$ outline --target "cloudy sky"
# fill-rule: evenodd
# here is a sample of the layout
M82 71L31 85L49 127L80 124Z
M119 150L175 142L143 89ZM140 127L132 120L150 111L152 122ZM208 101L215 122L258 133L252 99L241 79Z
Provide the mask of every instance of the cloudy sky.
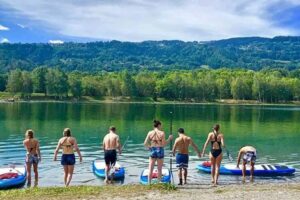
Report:
M255 36L270 37L281 35L300 35L300 0L25 0L0 0L0 42L42 42L61 43L67 41L81 42L101 40L139 41L150 40L171 40L175 39L187 41L203 41L239 37Z

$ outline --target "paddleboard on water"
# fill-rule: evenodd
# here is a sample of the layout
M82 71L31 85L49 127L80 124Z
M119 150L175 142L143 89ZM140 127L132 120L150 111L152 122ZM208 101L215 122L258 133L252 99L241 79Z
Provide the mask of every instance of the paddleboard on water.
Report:
M94 174L98 176L98 177L105 178L105 163L101 160L95 160L92 165ZM114 173L114 179L123 179L125 176L125 168L122 166L117 162L116 162L115 166L111 169L111 173L110 174Z
M160 182L163 183L170 183L171 181L171 176L172 176L169 169L162 169L162 177ZM148 179L149 171L148 169L144 169L141 174L140 179L140 183L143 184L148 184ZM151 183L158 183L158 178L157 180L158 173L157 169L154 169L152 174L152 178Z
M292 175L296 172L295 168L283 165L261 164L256 164L254 170L254 175L257 176L285 176ZM242 175L242 166L241 164L239 169L235 166L237 165L231 164L220 165L220 174L231 175ZM210 173L211 173L211 169L210 162L204 162L201 164L197 165L197 169L203 172ZM250 167L251 166L247 165L246 170L246 174L249 175L250 173Z
M0 168L0 189L5 189L22 187L26 182L26 170L25 166L14 166L10 167Z

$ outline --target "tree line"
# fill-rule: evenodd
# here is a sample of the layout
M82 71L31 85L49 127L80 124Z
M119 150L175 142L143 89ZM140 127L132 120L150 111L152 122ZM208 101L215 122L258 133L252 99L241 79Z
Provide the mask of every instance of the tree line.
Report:
M254 100L273 103L281 102L300 101L300 70L289 71L282 69L273 69L257 71L242 69L225 69L211 70L205 69L184 71L186 70L161 72L144 71L136 72L123 71L117 72L99 72L94 74L75 71L67 73L58 68L39 67L31 71L23 71L19 69L13 70L6 74L0 76L0 91L6 91L15 94L19 93L23 99L31 99L32 93L42 93L46 96L50 96L60 100L69 97L79 99L83 96L100 97L106 96L113 97L151 97L155 101L159 98L164 98L168 100L208 102L215 101L219 99Z
M51 44L0 44L0 72L5 73L11 70L19 68L30 71L39 66L45 65L51 67L59 66L62 70L70 72L76 70L86 72L109 71L109 72L122 70L137 71L145 69L153 71L170 70L174 70L178 69L183 70L197 69L205 67L216 69L224 67L233 68L237 68L242 67L248 69L259 70L266 67L273 68L284 68L292 70L300 67L300 37L285 37L263 38L258 37L240 38L235 38L217 41L201 42L196 41L192 42L186 42L174 40L170 41L121 42L119 41L111 41L84 43L66 43L57 45Z

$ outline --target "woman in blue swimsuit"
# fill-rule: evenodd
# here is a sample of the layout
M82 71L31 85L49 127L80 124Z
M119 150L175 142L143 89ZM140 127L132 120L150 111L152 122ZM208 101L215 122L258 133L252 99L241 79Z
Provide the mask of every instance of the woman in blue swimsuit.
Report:
M220 126L221 125L217 124L213 126L213 131L209 133L206 141L203 148L202 153L202 157L204 156L204 152L209 142L211 142L210 160L211 162L211 181L214 186L216 186L218 183L219 172L220 166L222 159L222 147L225 147L223 134L219 132Z
M160 121L156 120L154 120L154 128L153 130L148 132L147 136L144 142L144 145L148 148L149 148L150 153L149 160L149 168L148 181L149 185L151 183L152 175L155 163L156 161L157 163L158 177L158 180L160 180L162 175L162 170L164 154L164 147L173 139L172 135L169 136L168 140L165 140L165 133L161 130L162 126Z

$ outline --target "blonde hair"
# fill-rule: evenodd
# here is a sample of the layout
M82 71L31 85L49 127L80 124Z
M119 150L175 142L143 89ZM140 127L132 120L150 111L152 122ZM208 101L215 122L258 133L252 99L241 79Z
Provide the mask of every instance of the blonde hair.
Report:
M28 129L25 134L25 137L28 139L32 139L34 137L34 133L32 129Z
M64 137L70 137L71 136L71 132L70 128L65 128L63 132Z

